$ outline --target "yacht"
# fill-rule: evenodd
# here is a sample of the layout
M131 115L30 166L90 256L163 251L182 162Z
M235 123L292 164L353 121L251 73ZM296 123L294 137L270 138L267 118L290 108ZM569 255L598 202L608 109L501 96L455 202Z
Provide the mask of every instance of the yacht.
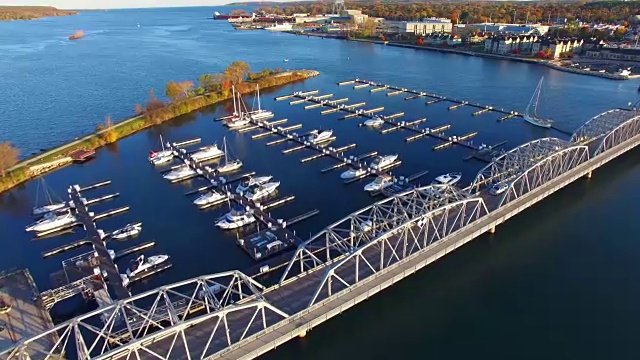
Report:
M343 172L340 176L340 178L346 180L355 178L363 176L367 174L367 170L364 168L355 168L353 167Z
M540 95L544 78L543 76L539 82L529 103L523 115L524 120L536 126L547 128L551 128L553 123L550 119L546 119L542 118L537 115L537 109Z
M388 167L396 161L398 157L398 154L390 154L392 155L379 156L374 159L370 166L372 168L377 170L381 170L387 167Z
M45 214L43 218L36 222L30 225L25 228L26 231L32 231L37 233L50 231L67 226L74 224L77 221L75 216L70 213L72 212L67 212L60 214L56 214L54 211L49 213Z
M435 181L440 184L445 185L452 185L458 182L461 178L461 173L457 172L458 173L449 173L441 175L435 178Z
M192 202L197 206L202 207L224 201L227 197L223 194L214 190L212 190L200 196Z
M309 133L308 138L307 138L310 143L314 144L318 144L327 141L331 138L333 134L333 130L326 130L322 131L314 130Z
M280 182L269 182L267 183L253 186L244 194L246 198L253 201L257 201L271 194L276 191L280 184Z
M168 173L163 175L163 179L164 178L172 182L178 181L181 180L186 179L195 175L196 175L196 171L192 169L192 168L185 164L186 165L182 165Z
M66 203L58 199L54 200L52 191L47 185L44 179L45 178L41 178L37 185L36 200L36 204L32 210L32 214L37 216L61 210L67 207ZM42 189L45 200L45 203L42 205L38 205L38 198L40 194L39 189Z
M240 207L236 207L217 221L215 225L223 229L233 229L241 227L252 223L256 221L256 218L251 214L247 212L244 208Z
M190 158L196 161L203 161L212 159L220 157L224 155L224 152L218 148L216 144L204 147L200 149L196 152L190 155Z
M372 182L366 185L365 184L364 190L368 192L380 191L381 190L393 184L393 179L391 176L387 175L380 175Z
M247 180L244 181L238 185L236 189L236 193L240 194L245 192L249 190L251 187L255 185L259 185L267 183L272 179L272 176L263 176L259 177L252 177Z
M154 165L162 164L169 162L173 160L174 154L172 150L165 149L161 134L160 134L160 139L162 150L158 151L150 151L148 159Z
M114 239L119 240L138 235L141 231L142 230L142 226L141 222L136 224L127 224L126 226L111 233L111 239Z
M130 267L126 270L126 274L121 274L122 279L125 286L129 284L130 280L134 277L139 276L144 273L152 270L168 260L170 256L162 254L164 255L149 256L151 257L145 259L145 255L140 255L139 257L132 261Z
M277 23L270 27L265 27L266 30L273 31L291 31L293 28L292 24L285 22L286 23L278 24Z
M509 187L509 186L507 183L503 182L498 182L492 186L489 192L493 195L498 195L506 191Z
M216 171L220 173L224 173L234 171L242 167L243 163L241 160L237 159L233 160L229 160L228 151L226 141L226 136L223 140L224 157L223 164L217 167Z
M268 119L273 117L274 116L273 112L261 108L259 86L260 85L256 84L256 89L257 93L256 98L257 98L258 110L256 110L250 113L249 116L252 120L256 121Z
M378 116L374 116L374 117L365 121L364 124L366 126L372 127L376 127L380 126L384 124L384 120L380 117Z

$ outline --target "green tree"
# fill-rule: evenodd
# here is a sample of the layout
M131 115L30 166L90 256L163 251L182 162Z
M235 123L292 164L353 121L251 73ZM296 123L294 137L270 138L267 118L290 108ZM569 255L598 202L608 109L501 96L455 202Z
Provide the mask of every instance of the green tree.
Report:
M15 165L16 165L19 159L19 149L15 147L9 142L0 143L0 174L4 177L6 176L6 172Z

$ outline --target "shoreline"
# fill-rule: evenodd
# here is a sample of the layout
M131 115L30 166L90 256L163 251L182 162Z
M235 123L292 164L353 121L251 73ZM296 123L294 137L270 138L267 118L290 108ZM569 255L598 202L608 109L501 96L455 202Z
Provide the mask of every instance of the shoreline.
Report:
M93 131L92 133L52 148L44 152L22 160L8 170L4 178L0 177L0 195L23 183L73 163L73 161L69 155L73 150L86 149L95 150L141 131L172 120L178 117L231 99L231 94L221 95L215 92L211 92L186 99L182 102L167 105L165 109L170 110L176 110L169 117L151 122L147 114L141 114L126 118L116 123L111 127ZM248 81L244 83L257 83L261 89L266 89L286 85L298 81L302 81L321 74L315 70L302 69L281 72L256 81ZM117 137L112 141L106 141L102 138L109 133L115 133ZM183 106L186 102L195 103L188 111L183 111ZM262 85L268 81L276 81L270 85ZM243 94L252 93L252 90L243 92Z
M540 60L529 58L520 58L496 54L483 53L479 52L464 50L449 48L442 48L429 46L408 44L387 41L385 42L380 40L362 39L353 38L349 39L344 37L321 35L299 34L308 36L361 42L371 43L381 45L399 47L420 50L433 51L445 53L452 53L462 55L487 58L492 59L519 62L537 65L542 65L557 70L582 75L593 76L613 80L627 80L640 78L640 75L625 76L621 75L589 71L562 66L547 60ZM297 33L292 33L297 35Z

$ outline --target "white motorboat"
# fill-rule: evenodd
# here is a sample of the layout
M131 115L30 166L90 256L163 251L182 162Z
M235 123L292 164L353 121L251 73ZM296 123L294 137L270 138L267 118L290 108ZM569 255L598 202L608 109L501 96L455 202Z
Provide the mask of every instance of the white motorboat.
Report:
M195 161L203 161L221 157L224 155L224 152L218 148L216 144L207 146L200 149L194 153L189 157Z
M257 201L268 196L276 191L280 184L280 182L268 182L268 183L256 185L252 186L245 194L244 196L248 199L253 201Z
M186 165L182 165L166 174L163 175L163 178L173 182L188 178L193 176L196 175L196 171L192 169L192 168L185 164Z
M160 139L162 150L158 151L150 151L148 159L154 165L162 164L167 163L173 160L174 154L172 150L167 150L164 145L162 135L160 135Z
M455 173L449 173L441 175L435 178L435 181L443 185L452 185L458 182L461 178L461 173L457 172L453 172Z
M113 232L112 232L110 237L113 239L119 240L138 235L141 231L142 230L142 226L141 222L136 224L128 224L124 227Z
M257 185L259 185L267 183L272 179L272 176L262 176L258 177L252 177L247 180L244 181L238 185L236 189L236 193L240 194L245 192L249 190L252 186Z
M200 196L192 202L196 205L200 207L206 206L212 204L218 203L224 201L227 197L223 194L214 190L212 190Z
M380 126L384 124L384 120L378 116L374 116L374 117L365 121L364 124L366 126L372 127L376 127Z
M76 217L69 212L66 212L61 214L57 214L53 212L48 212L50 213L46 213L44 217L38 221L30 225L25 228L26 231L32 231L37 233L51 231L68 226L72 225L77 221Z
M236 207L217 221L215 225L225 230L228 229L233 229L241 227L252 223L256 221L256 218L251 214L247 212L244 208L240 207Z
M494 184L489 191L491 195L497 195L501 194L506 191L509 187L509 186L507 183L503 182L499 182L495 184Z
M310 143L315 144L321 143L327 141L331 138L333 134L333 130L326 130L322 131L314 130L309 133L309 134L307 138Z
M290 31L293 29L293 25L289 23L285 22L281 24L277 24L277 23L270 27L265 27L265 30L274 31Z
M340 178L346 180L356 178L365 175L368 171L364 168L354 168L352 167L340 175Z
M543 76L539 82L529 103L523 115L524 120L536 126L547 128L551 128L553 121L549 119L540 118L537 114L537 109L540 95L544 78Z
M616 71L616 75L627 76L631 75L631 68L626 68L628 69L620 69L617 73Z
M249 115L252 120L257 121L268 119L273 117L274 116L273 112L261 108L259 86L260 85L256 84L256 92L257 90L256 97L257 101L258 109L251 112Z
M54 195L45 182L44 178L41 178L37 186L36 199L35 204L36 204L32 210L32 215L41 215L61 210L67 207L66 203L59 199L54 200L53 197ZM40 192L39 191L41 187L45 198L45 203L42 205L38 205Z
M162 255L151 256L145 259L145 255L140 255L139 257L132 261L130 267L126 270L126 274L121 274L121 277L125 286L127 286L132 278L139 276L146 272L151 271L158 267L160 265L168 260L169 256L164 254Z
M380 175L372 182L366 185L365 184L364 190L368 192L379 191L393 184L393 179L391 176L387 175Z
M372 162L370 166L373 169L380 170L384 169L392 164L397 160L398 156L398 154L390 154L392 155L379 156L375 158Z
M234 171L242 167L243 163L241 160L237 159L233 160L229 160L227 144L226 143L226 138L227 137L223 138L224 159L222 164L216 168L216 172L223 173Z

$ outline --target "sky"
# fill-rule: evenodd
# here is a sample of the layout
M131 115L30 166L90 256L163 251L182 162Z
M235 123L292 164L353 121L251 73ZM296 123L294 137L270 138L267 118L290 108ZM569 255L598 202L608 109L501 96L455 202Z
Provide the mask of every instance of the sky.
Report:
M0 0L0 5L34 5L53 6L60 9L101 9L124 8L159 7L194 6L210 6L223 5L238 0L100 0L34 0Z

